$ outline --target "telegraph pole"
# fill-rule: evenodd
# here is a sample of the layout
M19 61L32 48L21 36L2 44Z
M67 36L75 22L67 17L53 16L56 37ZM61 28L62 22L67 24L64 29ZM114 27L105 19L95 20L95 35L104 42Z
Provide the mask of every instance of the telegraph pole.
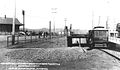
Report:
M22 10L23 20L23 31L25 31L25 12L26 11Z
M14 13L13 21L12 28L12 45L16 44L15 43L15 29L16 17L16 0L15 0L15 4Z

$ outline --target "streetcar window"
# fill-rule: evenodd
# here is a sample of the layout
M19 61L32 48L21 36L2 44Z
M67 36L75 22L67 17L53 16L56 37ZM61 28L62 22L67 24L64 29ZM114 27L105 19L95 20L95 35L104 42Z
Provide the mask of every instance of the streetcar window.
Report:
M94 31L94 37L107 37L107 31Z
M86 38L72 38L72 44L76 44L83 43L81 44L86 43Z
M113 37L114 37L114 33L110 33L110 36Z
M79 44L79 38L72 38L72 44Z
M113 37L117 37L118 35L118 33L110 33L110 36Z
M118 37L118 33L115 33L115 37Z

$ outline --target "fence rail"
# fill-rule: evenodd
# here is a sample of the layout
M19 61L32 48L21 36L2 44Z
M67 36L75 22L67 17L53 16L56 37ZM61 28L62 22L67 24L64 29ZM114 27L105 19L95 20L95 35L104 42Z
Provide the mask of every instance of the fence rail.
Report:
M17 36L16 34L15 39L15 45L18 44L24 44L30 42L34 42L39 40L43 38L44 37L39 37L38 35L32 36L25 36L27 35L21 36ZM12 36L8 36L7 39L7 47L11 46L12 44ZM47 38L47 37L46 36L46 38Z
M21 36L17 36L16 34L15 39L15 45L21 44L20 45L32 42L37 42L35 41L43 40L43 39L45 40L51 37L48 36L46 37L41 36L40 38L39 35L31 36L33 35L29 36L25 36L27 35ZM12 46L12 36L8 36L7 39L7 47ZM52 36L52 38L56 38L61 37L63 36Z

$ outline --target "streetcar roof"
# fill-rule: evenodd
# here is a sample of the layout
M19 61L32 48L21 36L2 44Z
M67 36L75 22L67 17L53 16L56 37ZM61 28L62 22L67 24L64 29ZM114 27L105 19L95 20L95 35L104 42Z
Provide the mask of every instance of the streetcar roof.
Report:
M101 28L105 28L102 26L97 26L92 29Z
M94 30L103 30L107 31L107 29L102 26L97 26L92 29Z
M103 28L96 28L92 30L102 30L107 31L107 29Z

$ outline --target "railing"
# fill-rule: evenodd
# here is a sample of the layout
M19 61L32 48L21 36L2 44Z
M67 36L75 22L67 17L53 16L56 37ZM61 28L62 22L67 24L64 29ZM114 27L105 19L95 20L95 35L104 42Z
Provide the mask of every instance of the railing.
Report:
M109 41L117 44L120 44L120 38L114 37L109 37Z

